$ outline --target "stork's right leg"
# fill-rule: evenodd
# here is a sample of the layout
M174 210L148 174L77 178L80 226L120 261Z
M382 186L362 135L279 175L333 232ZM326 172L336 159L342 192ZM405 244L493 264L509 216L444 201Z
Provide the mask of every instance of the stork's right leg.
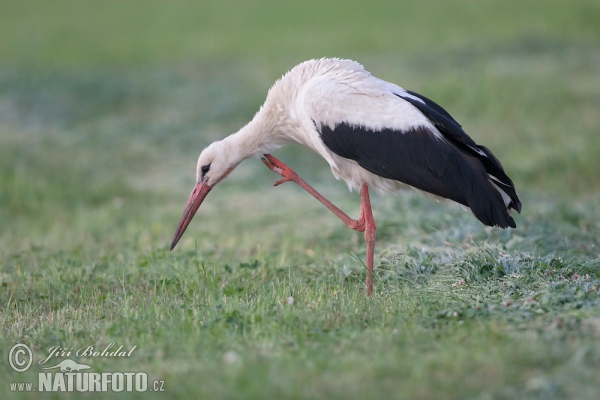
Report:
M351 218L317 191L299 176L295 171L273 156L269 154L265 154L261 161L270 169L283 177L284 178L278 181L273 185L277 186L283 183L290 181L294 182L300 186L312 195L329 209L345 223L350 228L361 232L364 231L364 222L362 219L363 213L361 208L361 217L358 221Z
M351 218L317 191L299 176L295 171L273 156L269 154L265 154L261 161L270 169L284 178L275 183L276 186L289 181L294 182L300 186L312 195L323 204L344 222L347 226L356 231L363 232L367 247L367 278L366 283L367 295L371 295L373 287L373 266L375 235L376 229L372 213L367 185L365 184L361 191L361 211L359 219L357 220Z

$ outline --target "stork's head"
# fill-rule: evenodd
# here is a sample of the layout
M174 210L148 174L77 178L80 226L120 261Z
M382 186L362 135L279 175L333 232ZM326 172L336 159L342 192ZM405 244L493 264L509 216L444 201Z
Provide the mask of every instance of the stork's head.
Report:
M206 196L215 185L228 176L231 171L242 161L243 157L224 140L213 143L203 150L198 159L196 175L196 183L188 200L179 223L171 244L170 251L175 247L198 209Z

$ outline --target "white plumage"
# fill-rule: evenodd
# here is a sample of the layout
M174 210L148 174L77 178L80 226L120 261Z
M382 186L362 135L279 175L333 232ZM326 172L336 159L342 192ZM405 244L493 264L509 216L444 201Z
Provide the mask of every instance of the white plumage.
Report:
M406 131L415 126L426 126L437 132L429 120L417 109L408 102L394 95L394 91L405 92L403 88L374 77L356 61L337 59L320 59L303 62L291 70L272 86L263 105L250 122L236 133L224 139L222 146L238 163L249 157L257 157L290 143L300 144L320 154L329 164L335 177L345 181L350 189L360 190L363 184L368 184L372 188L389 192L405 186L400 182L382 178L363 169L354 161L339 157L326 147L315 128L313 121L318 121L332 128L342 121L380 131L383 127ZM201 156L198 161L198 170L210 161L211 157L205 159ZM220 146L217 142L210 146ZM198 172L197 179L202 175Z
M313 194L353 229L364 231L368 247L368 267L372 268L372 250L375 233L368 196L368 187L390 192L409 185L434 195L452 200L470 209L485 225L516 226L506 210L512 207L520 212L521 205L511 180L507 177L500 163L488 149L475 143L443 108L425 97L375 77L354 61L339 59L321 59L307 61L295 67L277 81L269 91L265 102L251 121L237 132L208 146L200 155L197 166L196 185L189 200L170 248L175 246L206 194L245 158L266 155L265 165L285 177L281 182L292 180ZM320 154L329 164L335 177L345 181L350 189L361 190L361 218L352 220L321 196L287 166L267 153L289 143L300 144ZM367 285L369 294L371 274L369 270Z

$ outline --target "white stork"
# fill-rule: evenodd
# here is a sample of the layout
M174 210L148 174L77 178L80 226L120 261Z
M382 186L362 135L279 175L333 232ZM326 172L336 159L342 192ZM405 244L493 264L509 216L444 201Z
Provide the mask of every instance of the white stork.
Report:
M274 184L294 181L320 201L352 229L363 232L367 247L367 294L371 295L375 236L376 230L369 198L369 187L392 193L407 186L456 202L469 209L483 224L504 228L517 226L508 211L512 209L521 210L521 204L512 181L505 173L501 164L488 148L476 144L443 108L428 98L372 76L362 65L350 60L324 58L299 64L277 81L269 91L264 104L249 123L237 132L208 146L200 155L197 163L196 184L187 202L170 247L174 248L207 194L243 160L250 157L264 155L263 163L284 178ZM335 177L344 180L350 189L361 190L361 211L358 220L352 219L320 194L285 164L268 153L288 143L300 144L316 152L328 162Z

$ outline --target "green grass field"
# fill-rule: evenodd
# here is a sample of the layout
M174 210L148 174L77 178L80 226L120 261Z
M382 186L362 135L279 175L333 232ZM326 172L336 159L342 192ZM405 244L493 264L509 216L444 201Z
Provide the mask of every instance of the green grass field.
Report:
M136 347L130 357L69 357L97 372L146 372L151 380L163 380L165 393L105 393L103 397L237 399L297 398L500 399L598 399L600 387L600 6L597 1L348 1L92 2L3 1L0 16L0 387L1 398L40 398L40 392L12 393L10 382L38 382L39 363L53 346L78 349L90 345ZM255 159L247 160L209 195L175 252L167 248L194 180L196 158L204 146L241 128L260 107L272 82L299 62L324 55L356 59L375 75L435 99L447 109L476 141L493 149L514 181L524 205L515 230L485 228L469 213L412 192L372 198L378 229L374 296L365 298L364 242L310 196L294 185L271 186L279 178ZM359 196L334 179L325 162L308 150L290 146L274 153L353 217L359 214ZM15 343L27 343L35 353L32 368L17 374L8 364L9 351Z

